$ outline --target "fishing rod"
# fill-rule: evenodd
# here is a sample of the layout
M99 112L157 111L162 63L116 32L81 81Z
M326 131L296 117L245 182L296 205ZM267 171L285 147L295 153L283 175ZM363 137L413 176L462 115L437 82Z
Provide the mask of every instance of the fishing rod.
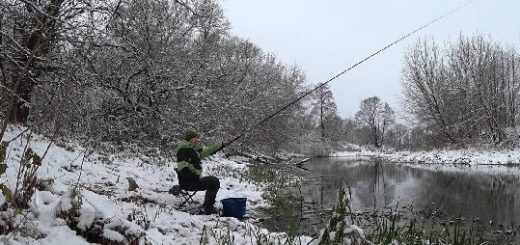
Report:
M243 131L242 133L231 140L227 143L230 144L237 140L241 138L252 130L252 129L257 127L268 121L279 113L283 111L305 97L346 73L361 64L370 59L389 48L413 35L414 34L443 19L448 16L466 7L476 0L471 0L458 7L453 9L446 13L419 27L416 29L404 35L387 45L368 56L354 64L349 67L326 81L322 83L310 90L304 93L294 100L277 110L259 122L251 124L251 126Z

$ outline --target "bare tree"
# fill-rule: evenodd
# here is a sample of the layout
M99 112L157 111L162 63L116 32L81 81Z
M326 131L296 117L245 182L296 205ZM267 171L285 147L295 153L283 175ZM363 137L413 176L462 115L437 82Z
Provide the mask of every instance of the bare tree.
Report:
M457 42L450 45L442 51L434 42L419 41L405 56L405 66L403 70L402 82L404 87L404 95L407 111L416 117L422 125L445 137L450 143L462 143L484 137L496 143L502 142L506 138L505 127L515 127L517 113L517 99L519 88L519 79L516 71L517 59L514 49L504 49L499 45L480 35L468 38L461 36Z
M314 101L313 106L311 113L318 116L317 125L320 131L321 139L323 143L330 141L337 135L338 124L340 121L337 117L337 107L334 100L332 93L329 86L324 86L316 91L313 97Z
M378 96L374 96L363 100L360 105L360 108L356 114L356 121L365 126L368 127L374 146L379 148L384 145L384 140L385 132L390 126L394 124L395 120L395 113L387 103L383 103Z
M59 69L59 53L64 49L59 46L64 45L63 41L69 38L70 33L81 27L82 23L78 18L84 14L90 6L88 2L80 1L57 0L39 1L22 1L11 0L0 3L2 10L1 30L2 42L2 52L0 52L1 66L3 76L4 98L9 98L9 106L3 108L10 111L4 114L9 122L16 122L25 123L28 119L31 100L34 87L49 79L49 75Z
M404 87L405 99L405 105L408 112L419 117L421 121L427 122L427 124L435 127L440 134L444 136L452 143L457 143L456 130L455 125L458 120L449 116L454 106L458 104L457 98L462 98L459 96L451 96L464 91L453 90L448 78L441 52L436 44L432 42L419 41L417 45L411 50L407 54L405 58L405 66L403 70L403 77L402 82Z

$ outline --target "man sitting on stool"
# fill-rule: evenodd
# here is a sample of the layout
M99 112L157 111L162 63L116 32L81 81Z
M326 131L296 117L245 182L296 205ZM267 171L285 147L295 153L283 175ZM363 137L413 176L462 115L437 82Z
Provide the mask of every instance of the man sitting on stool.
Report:
M214 206L217 193L220 187L220 182L218 178L214 176L201 177L202 170L201 159L202 159L217 152L230 143L227 141L202 148L199 144L199 135L193 131L186 131L184 138L179 144L177 148L177 167L179 184L181 189L191 191L206 191L205 198L202 208L202 212L205 214L212 214L216 213Z

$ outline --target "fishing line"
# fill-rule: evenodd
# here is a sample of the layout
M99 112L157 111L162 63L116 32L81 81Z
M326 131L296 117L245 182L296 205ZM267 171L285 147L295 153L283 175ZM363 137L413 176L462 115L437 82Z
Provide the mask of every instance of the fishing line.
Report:
M229 142L229 144L239 139L251 131L252 129L257 127L268 121L279 113L291 106L300 100L334 80L338 78L354 68L377 55L383 51L406 39L416 33L439 21L452 14L466 7L476 0L470 0L464 4L456 8L455 8L444 14L421 26L414 30L406 34L375 52L363 59L352 65L328 80L320 84L314 88L304 93L297 98L286 105L277 110L259 122L258 123L254 123L248 128Z

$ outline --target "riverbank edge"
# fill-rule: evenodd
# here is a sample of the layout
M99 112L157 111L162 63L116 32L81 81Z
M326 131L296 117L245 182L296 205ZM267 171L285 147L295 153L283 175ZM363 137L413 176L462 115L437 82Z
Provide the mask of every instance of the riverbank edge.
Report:
M387 163L404 164L444 165L452 164L453 165L490 165L503 166L520 167L520 151L512 149L500 150L485 150L474 148L468 148L470 149L456 150L446 150L424 151L412 152L408 151L390 152L364 151L353 151L335 152L329 157L338 157L355 160L372 160L379 159Z

